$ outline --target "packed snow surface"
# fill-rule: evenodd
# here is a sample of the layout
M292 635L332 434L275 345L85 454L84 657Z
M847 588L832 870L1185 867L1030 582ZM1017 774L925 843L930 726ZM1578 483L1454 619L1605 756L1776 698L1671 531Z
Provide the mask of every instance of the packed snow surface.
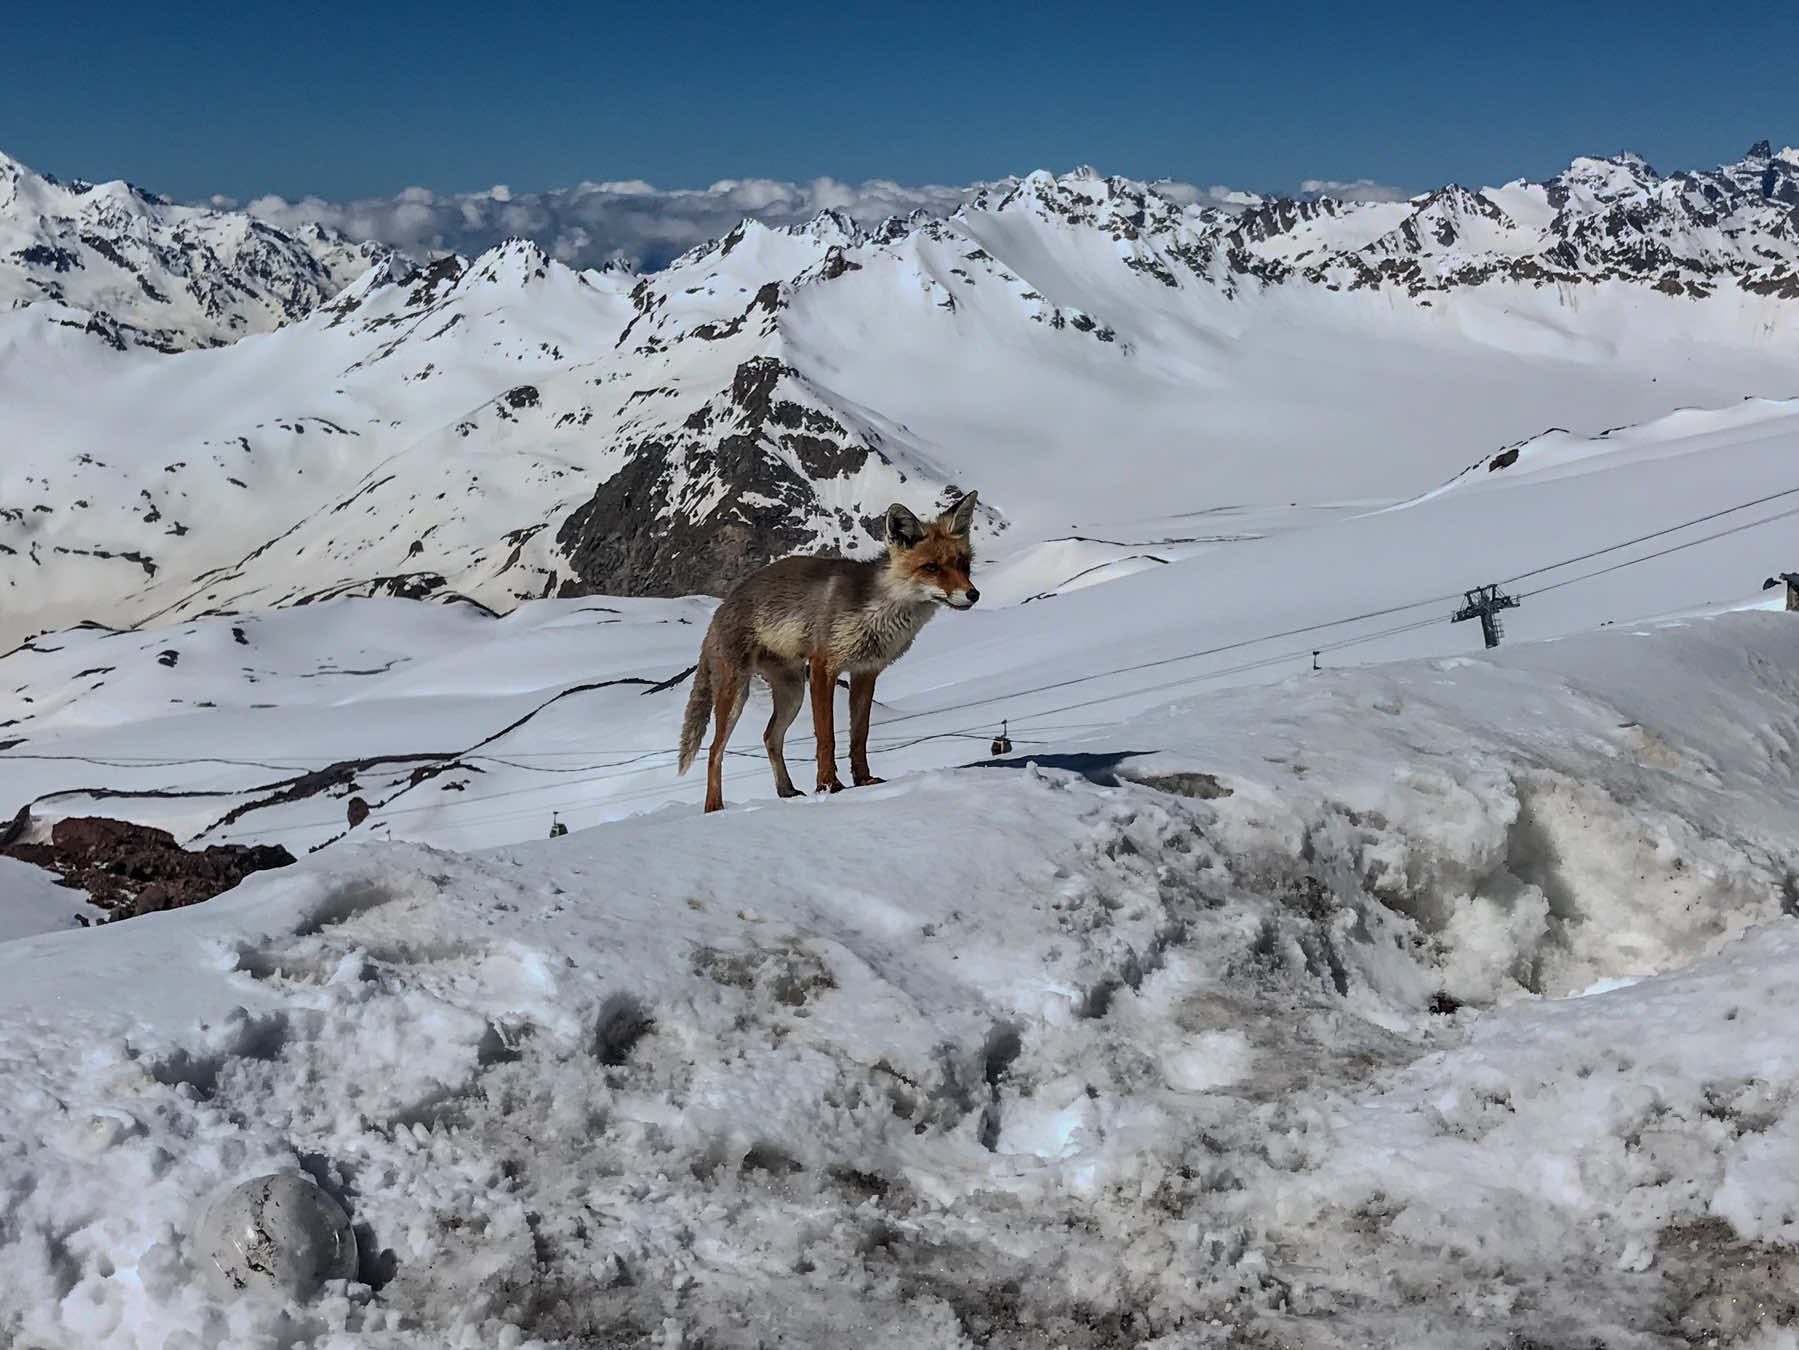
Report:
M1330 672L1185 700L1053 748L805 803L756 803L704 818L689 806L472 854L416 843L345 843L185 911L2 944L0 1328L24 1346L681 1344L1362 1345L1739 1344L1790 1294L1795 1236L1793 971L1799 625L1782 613L1748 613L1455 658ZM351 1210L365 1256L361 1279L303 1307L220 1297L193 1273L198 1207L244 1176L304 1169Z
M82 917L99 918L99 911L86 903L82 894L60 886L44 870L7 858L0 858L0 942L76 926Z

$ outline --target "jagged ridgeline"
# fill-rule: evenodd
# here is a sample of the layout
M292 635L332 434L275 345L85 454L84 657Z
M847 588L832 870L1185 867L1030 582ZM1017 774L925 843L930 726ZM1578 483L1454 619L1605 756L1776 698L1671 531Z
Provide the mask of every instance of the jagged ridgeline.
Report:
M990 507L976 536L1040 537L1075 520L1120 519L1238 502L1401 497L1550 424L1587 432L1692 404L1787 393L1799 338L1799 152L1760 144L1734 165L1662 177L1639 158L1581 159L1549 181L1439 190L1397 203L1247 198L1228 208L1186 203L1172 190L1092 173L1037 174L976 188L954 215L861 225L835 213L783 230L750 223L650 274L568 268L522 240L473 258L408 259L319 230L289 234L241 214L178 206L123 184L59 183L0 158L0 383L14 449L0 467L0 642L83 619L114 623L293 604L350 593L469 598L499 611L545 594L713 594L768 558L793 550L869 550L868 523L896 498L925 508L968 486Z
M246 214L180 205L129 183L62 182L0 154L0 307L43 303L60 322L73 323L118 350L141 347L167 352L222 345L303 317L389 254L381 243L353 241L320 225L285 232Z

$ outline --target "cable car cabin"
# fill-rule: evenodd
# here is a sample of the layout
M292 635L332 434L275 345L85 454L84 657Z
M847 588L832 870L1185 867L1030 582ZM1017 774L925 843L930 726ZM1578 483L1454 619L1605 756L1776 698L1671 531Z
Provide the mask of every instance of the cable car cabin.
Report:
M1002 722L1002 731L993 740L991 744L991 755L998 756L1012 753L1013 746L1007 734L1007 723Z

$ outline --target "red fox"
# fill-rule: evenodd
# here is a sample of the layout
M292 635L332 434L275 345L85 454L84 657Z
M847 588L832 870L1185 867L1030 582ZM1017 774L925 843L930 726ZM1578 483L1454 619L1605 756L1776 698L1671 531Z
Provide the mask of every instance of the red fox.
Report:
M677 771L687 773L697 753L709 713L715 722L709 755L705 812L723 808L721 772L726 745L745 704L752 676L760 674L771 687L775 706L763 737L780 797L799 797L784 760L784 738L805 694L809 667L817 759L817 791L840 792L835 753L834 692L839 674L848 672L851 722L850 762L854 786L880 783L868 766L867 742L876 676L905 652L939 605L966 611L979 600L971 579L970 532L978 494L970 492L934 521L924 522L902 504L891 505L885 516L887 558L863 561L797 556L780 559L739 582L723 600L706 632L683 722Z

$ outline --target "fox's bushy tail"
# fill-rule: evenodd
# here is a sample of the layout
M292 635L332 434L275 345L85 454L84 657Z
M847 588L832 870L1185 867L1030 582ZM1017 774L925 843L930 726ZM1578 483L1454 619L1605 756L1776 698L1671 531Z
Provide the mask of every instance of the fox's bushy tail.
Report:
M677 770L683 776L690 768L699 748L711 710L712 692L711 663L703 651L694 676L683 719Z

